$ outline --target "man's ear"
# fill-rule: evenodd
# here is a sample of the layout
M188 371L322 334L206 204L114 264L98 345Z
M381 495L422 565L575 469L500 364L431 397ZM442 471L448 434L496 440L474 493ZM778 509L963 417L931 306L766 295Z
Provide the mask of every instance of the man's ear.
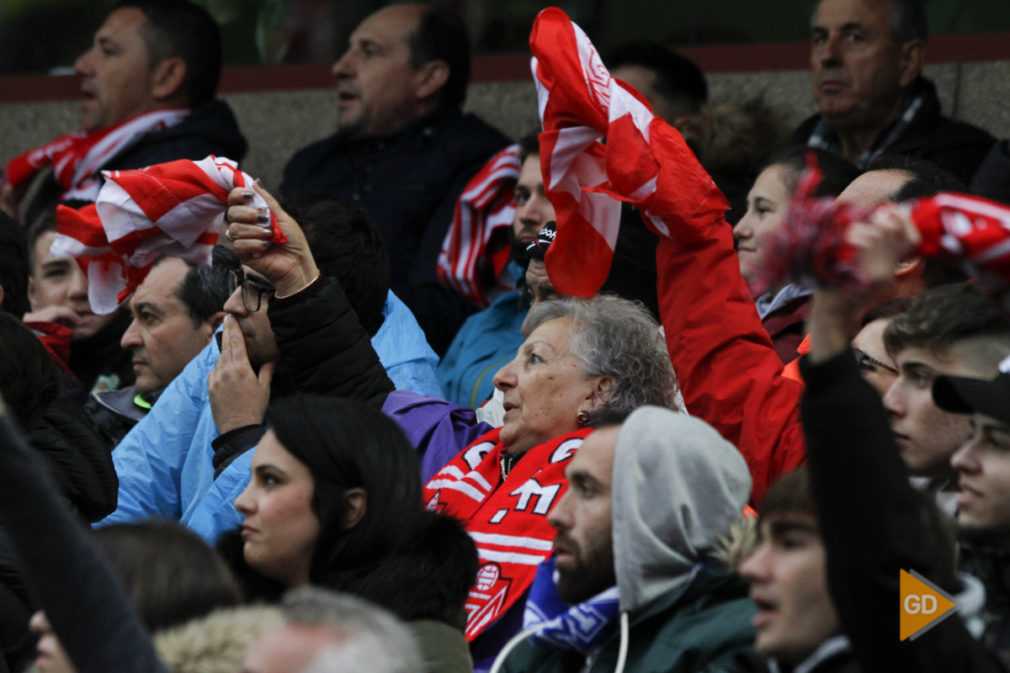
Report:
M903 89L908 88L921 72L925 63L926 49L925 41L918 39L914 39L905 42L901 46L901 67L899 83L899 87Z
M895 273L895 277L900 278L906 276L919 269L921 264L923 264L923 258L919 257L916 257L904 260L898 264Z
M433 96L445 85L448 80L450 73L450 69L448 65L445 61L439 59L435 59L424 64L417 70L415 80L415 96L419 99L423 100Z
M162 60L152 67L150 77L152 96L159 101L166 101L183 95L182 87L186 77L187 71L185 61L180 57L170 57Z
M367 508L367 492L362 488L357 487L346 490L345 497L348 505L348 509L343 524L344 530L349 530L359 523L365 515Z

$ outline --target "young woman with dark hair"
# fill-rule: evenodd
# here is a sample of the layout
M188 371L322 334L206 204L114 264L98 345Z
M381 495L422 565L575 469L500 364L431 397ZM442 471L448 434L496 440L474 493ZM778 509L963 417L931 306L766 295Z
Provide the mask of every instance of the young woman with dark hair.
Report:
M427 662L440 661L439 670L466 670L472 666L462 632L463 604L477 571L477 551L460 524L454 520L423 510L418 462L414 451L397 424L371 405L349 399L293 395L273 403L268 414L270 429L260 442L251 464L252 480L234 504L245 519L239 532L223 537L220 547L232 562L249 596L273 600L289 589L310 584L356 595L385 607L410 624Z

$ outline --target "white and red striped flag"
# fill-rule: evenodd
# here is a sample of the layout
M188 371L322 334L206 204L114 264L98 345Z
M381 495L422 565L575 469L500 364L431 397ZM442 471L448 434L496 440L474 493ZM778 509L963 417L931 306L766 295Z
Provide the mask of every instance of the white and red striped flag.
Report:
M654 115L646 101L611 76L585 33L559 8L547 8L537 16L529 42L534 56L530 65L538 88L539 111L544 130L540 137L541 161L545 187L555 208L558 232L545 260L552 283L560 293L590 296L596 293L608 275L619 226L620 206L614 199L630 202L641 208L646 224L659 235L670 237L665 221L679 221L677 236L704 236L710 227L722 222L728 204L678 132Z
M975 196L951 193L939 193L932 197L920 199L912 203L911 216L922 238L917 253L936 257L945 262L966 264L976 273L984 290L996 299L1006 312L1010 312L1010 209L1006 205Z
M453 221L443 243L437 265L437 274L441 282L481 306L488 306L500 291L515 289L515 279L501 273L510 253L507 243L501 250L489 250L489 243L497 230L512 226L516 211L514 191L520 170L517 144L513 144L493 156L465 187L455 206ZM494 268L494 284L481 277L481 271Z
M165 254L180 257L197 264L209 264L227 206L228 192L235 187L251 187L255 180L238 169L233 160L211 156L199 161L179 160L135 170L102 172L106 180L95 204L78 210L62 206L57 207L57 233L50 251L52 257L75 257L89 281L89 299L93 311L100 314L113 312L138 286L158 257ZM271 226L274 232L273 243L283 243L285 239L271 212ZM261 196L254 192L253 207L270 212Z

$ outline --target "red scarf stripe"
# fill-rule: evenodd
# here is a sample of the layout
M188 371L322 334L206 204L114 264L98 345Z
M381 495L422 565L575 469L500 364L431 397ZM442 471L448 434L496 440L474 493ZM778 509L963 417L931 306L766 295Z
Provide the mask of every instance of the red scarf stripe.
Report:
M143 194L143 198L134 198L137 205L150 221L156 222L177 207L195 198L209 196L218 204L226 202L228 190L222 188L215 182L207 178L206 174L198 169L190 171L190 166L183 165L179 167L183 172L176 178L165 178L161 174L142 171L115 172L106 174L107 179L120 185L129 196Z
M58 232L77 241L82 245L89 248L108 248L108 241L94 205L93 203L76 210L62 205L57 205L56 214Z

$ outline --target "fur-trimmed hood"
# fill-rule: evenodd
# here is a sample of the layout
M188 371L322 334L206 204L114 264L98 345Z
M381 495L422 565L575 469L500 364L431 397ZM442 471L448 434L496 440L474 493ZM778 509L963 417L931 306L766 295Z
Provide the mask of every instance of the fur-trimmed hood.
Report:
M208 615L156 633L154 637L156 649L160 658L170 673L233 673L241 668L241 664L251 647L268 632L284 624L283 615L277 607L258 605L217 610Z

